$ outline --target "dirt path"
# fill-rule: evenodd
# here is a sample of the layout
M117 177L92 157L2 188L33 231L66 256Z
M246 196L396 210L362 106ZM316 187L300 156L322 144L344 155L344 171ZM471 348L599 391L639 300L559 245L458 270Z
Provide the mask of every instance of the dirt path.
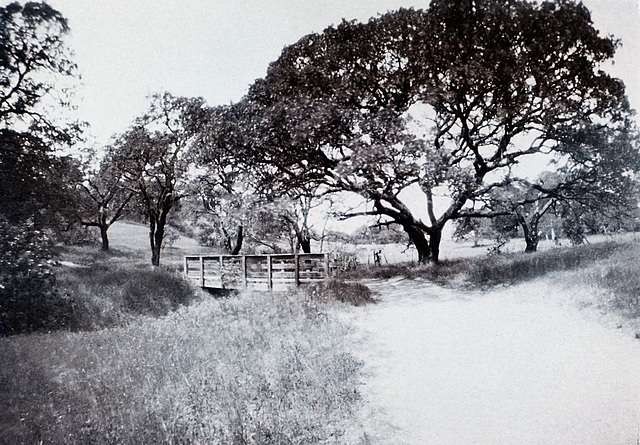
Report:
M372 405L385 411L385 417L398 427L395 443L422 444L608 444L636 444L640 426L640 341L628 332L599 320L595 310L579 308L575 298L547 279L486 293L476 292L465 294L418 281L396 280L366 283L380 295L382 301L353 316L352 322L363 337L363 358L371 375L364 390Z

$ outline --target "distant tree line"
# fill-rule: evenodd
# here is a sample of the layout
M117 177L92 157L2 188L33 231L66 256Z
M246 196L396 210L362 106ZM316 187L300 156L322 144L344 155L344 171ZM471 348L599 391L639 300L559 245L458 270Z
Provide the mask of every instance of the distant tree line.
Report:
M55 92L54 78L74 76L77 71L62 41L69 28L61 14L43 3L11 4L0 9L2 44L0 48L0 223L5 233L19 224L39 234L23 243L68 240L82 227L97 227L104 251L109 249L108 229L121 218L135 215L148 223L152 265L159 265L168 227L175 223L204 243L236 254L248 250L311 252L312 241L321 239L324 231L313 227L313 214L344 195L364 202L364 210L335 212L344 219L360 216L375 217L377 227L393 227L387 238L397 240L400 233L416 247L419 261L438 261L444 227L456 222L459 236L488 230L503 237L523 233L527 251L536 250L543 222L557 217L563 231L575 240L588 228L637 226L639 154L638 139L622 81L603 72L603 63L613 58L618 42L599 35L585 6L572 1L535 3L522 0L434 0L427 10L400 9L362 23L350 20L306 36L284 50L262 79L255 80L242 100L232 105L208 106L202 99L176 97L167 92L153 96L148 110L89 163L58 155L58 149L79 143L82 125L51 122L41 110L42 98ZM425 208L415 210L405 196L420 194ZM371 232L360 237L385 238L379 232Z

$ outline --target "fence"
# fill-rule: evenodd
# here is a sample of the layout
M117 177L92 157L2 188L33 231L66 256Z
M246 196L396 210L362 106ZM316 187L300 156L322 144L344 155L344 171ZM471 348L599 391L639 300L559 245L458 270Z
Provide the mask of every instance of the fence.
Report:
M302 283L319 282L329 278L329 256L325 254L274 254L272 255L224 255L202 256L185 256L184 261L184 271L187 277L203 288L234 289L248 287L252 287L272 289L276 286L298 286Z

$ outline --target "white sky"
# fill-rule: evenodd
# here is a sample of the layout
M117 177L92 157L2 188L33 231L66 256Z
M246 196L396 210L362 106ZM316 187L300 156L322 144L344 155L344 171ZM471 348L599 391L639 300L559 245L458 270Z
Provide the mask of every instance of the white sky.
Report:
M254 80L265 75L268 64L277 58L284 46L291 44L310 32L320 32L329 25L341 23L342 18L364 20L382 13L404 7L426 8L430 0L317 0L313 1L275 0L48 0L49 4L60 11L68 19L72 34L67 41L72 50L82 78L76 92L77 118L90 123L89 141L105 145L113 134L124 132L136 117L147 109L149 94L165 91L181 96L202 97L212 105L239 101ZM622 40L623 46L618 52L611 72L625 81L632 106L640 110L640 10L637 0L585 0L596 26L604 35L611 34Z

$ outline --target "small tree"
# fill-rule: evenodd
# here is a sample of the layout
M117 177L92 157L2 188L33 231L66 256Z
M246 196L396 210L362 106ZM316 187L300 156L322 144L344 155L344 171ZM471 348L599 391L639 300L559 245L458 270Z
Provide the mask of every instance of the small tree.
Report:
M255 208L256 202L255 195L239 185L232 188L225 188L210 182L211 175L206 174L194 181L195 189L189 203L182 207L188 218L192 220L201 241L208 245L220 247L230 254L235 255L239 254L243 246L246 235L246 228L251 229L251 211Z
M217 245L232 254L238 254L242 248L247 232L251 232L251 213L257 203L255 193L255 182L248 173L243 150L243 123L242 112L228 106L208 107L201 103L192 105L185 114L185 123L187 130L193 137L193 143L190 150L190 156L197 168L197 176L190 183L190 198L186 212L196 226L202 240L209 245Z
M531 252L537 250L540 223L550 210L563 218L565 231L573 241L584 239L584 224L590 217L598 221L600 226L614 225L618 222L631 219L637 210L639 185L635 178L640 170L640 151L637 146L637 135L631 123L627 121L623 126L603 129L576 137L573 143L577 145L579 158L563 164L554 173L548 172L541 175L533 181L521 180L493 193L490 206L512 211L522 229L526 243L526 251ZM594 156L591 151L593 146L598 147Z
M109 148L97 171L92 172L85 168L86 175L76 184L80 195L78 213L81 224L88 227L95 227L99 229L101 240L101 248L104 252L109 250L108 229L123 216L135 193L127 184L124 171L118 168L112 158L116 155L113 148Z

